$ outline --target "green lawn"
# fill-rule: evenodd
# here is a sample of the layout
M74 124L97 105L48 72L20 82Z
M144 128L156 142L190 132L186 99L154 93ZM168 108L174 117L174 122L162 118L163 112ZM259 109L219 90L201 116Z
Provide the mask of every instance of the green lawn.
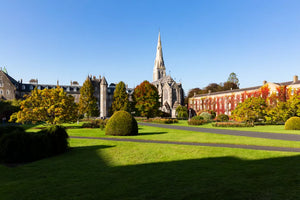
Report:
M192 142L213 143L238 144L253 145L269 146L286 147L295 147L300 148L300 142L277 140L266 139L241 136L234 136L217 134L187 131L171 129L162 128L145 126L139 125L139 136L128 136L128 138L137 139L157 140L174 141ZM76 136L99 137L113 137L111 136L106 136L104 130L96 129L68 129L68 134L71 136Z
M65 154L14 167L0 166L0 200L28 200L32 199L53 200L63 200L116 199L120 200L173 199L192 199L219 200L252 199L258 200L269 199L279 200L284 199L298 200L300 195L299 187L300 183L300 153L296 153L269 151L211 147L124 142L81 139L70 139L71 149ZM210 142L215 143L254 144L258 145L299 147L299 142L291 142L243 137L183 131L143 126L139 126L140 136L133 136L129 138L161 140ZM73 128L68 130L69 135L108 137L99 129L85 129Z
M24 200L31 199L56 200L121 199L134 199L138 200L149 199L226 199L230 200L237 199L281 199L299 199L300 193L299 189L300 175L300 154L293 153L261 151L237 149L157 144L143 144L137 143L79 139L70 139L72 149L65 154L12 168L0 165L0 197L4 200Z
M212 123L207 123L209 124L206 124L198 126L194 126L192 127L210 128L217 129L221 129L240 130L244 131L263 132L280 133L287 134L299 134L300 136L300 130L286 130L284 129L284 125L267 125L263 126L245 127L214 127L213 128ZM188 125L187 120L179 120L179 123L175 124L171 124L169 125L182 126L191 126L189 125Z

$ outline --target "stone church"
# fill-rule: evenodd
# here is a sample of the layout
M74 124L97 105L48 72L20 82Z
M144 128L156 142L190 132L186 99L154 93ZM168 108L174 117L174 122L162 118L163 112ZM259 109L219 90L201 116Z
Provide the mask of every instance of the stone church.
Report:
M173 117L176 117L176 109L179 105L183 105L184 101L184 94L183 90L182 85L181 83L177 83L173 80L171 76L167 75L166 74L166 70L163 58L161 39L160 33L159 32L158 39L157 50L156 55L153 72L153 80L152 84L156 86L158 90L160 96L161 108L162 111L170 114L172 118Z

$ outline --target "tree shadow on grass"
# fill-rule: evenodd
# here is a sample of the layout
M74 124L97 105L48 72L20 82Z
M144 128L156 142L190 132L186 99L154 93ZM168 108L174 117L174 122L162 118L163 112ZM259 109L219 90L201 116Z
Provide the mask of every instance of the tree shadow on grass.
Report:
M136 136L140 136L139 135L141 136L146 135L151 135L164 134L169 133L167 132L143 132L141 133L140 133Z
M295 200L300 198L300 156L295 156L275 158L259 160L243 160L233 157L224 157L184 160L168 162L121 166L115 166L107 160L106 155L102 152L109 148L118 148L114 146L98 145L99 146L78 147L73 149L62 157L52 158L50 166L50 161L40 162L38 166L39 171L35 168L23 169L19 174L15 172L12 176L21 178L21 183L30 186L20 191L23 199L29 199L38 194L40 199L118 199L157 199L214 199L226 200L247 199L259 200L268 199L283 200L291 199ZM6 182L5 194L9 194L11 198L4 199L15 199L18 192L14 191L21 187L15 179L13 182ZM118 156L117 151L115 151L115 156ZM14 185L19 186L15 190ZM43 174L43 179L39 178Z

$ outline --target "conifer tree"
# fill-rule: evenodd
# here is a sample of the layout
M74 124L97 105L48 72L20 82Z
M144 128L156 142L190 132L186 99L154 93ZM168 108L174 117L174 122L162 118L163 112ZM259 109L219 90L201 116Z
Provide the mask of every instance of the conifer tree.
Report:
M92 116L97 116L98 114L98 110L96 98L94 95L94 88L90 79L87 76L87 78L83 84L83 85L80 90L79 109L79 113L83 115L86 115L88 118Z
M126 91L125 83L121 81L116 85L116 88L114 92L113 98L112 109L113 112L122 110L127 111L129 110L129 104L128 95Z

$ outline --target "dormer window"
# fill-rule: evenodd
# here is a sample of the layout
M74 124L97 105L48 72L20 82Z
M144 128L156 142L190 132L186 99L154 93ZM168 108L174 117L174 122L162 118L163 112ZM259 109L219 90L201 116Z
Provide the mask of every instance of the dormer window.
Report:
M30 86L30 90L33 90L33 86L31 84Z
M74 92L78 91L77 90L76 86L74 89Z
M70 91L70 87L67 87L66 91L69 92Z
M40 90L41 90L41 86L36 87Z
M25 90L26 88L26 86L24 85L22 85L22 90Z

